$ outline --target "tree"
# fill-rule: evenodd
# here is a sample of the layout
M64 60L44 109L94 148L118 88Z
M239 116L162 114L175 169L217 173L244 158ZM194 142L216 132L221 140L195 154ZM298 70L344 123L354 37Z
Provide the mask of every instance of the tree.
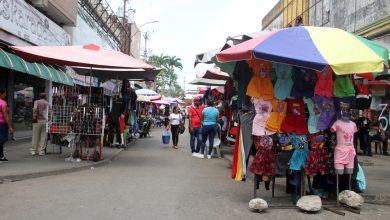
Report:
M156 76L156 83L159 90L160 94L167 96L176 97L184 97L185 93L177 81L178 77L175 72L175 68L182 69L183 67L181 63L181 59L175 56L170 56L162 54L158 56L154 55L150 57L147 62L161 69L160 73Z

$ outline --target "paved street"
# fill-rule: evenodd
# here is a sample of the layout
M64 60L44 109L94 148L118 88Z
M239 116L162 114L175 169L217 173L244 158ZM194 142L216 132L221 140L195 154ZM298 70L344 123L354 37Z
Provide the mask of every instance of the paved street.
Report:
M66 174L0 184L0 219L118 219L253 219L257 218L270 219L383 219L390 214L390 207L366 204L363 208L361 216L347 212L345 217L326 211L313 215L302 213L295 209L269 209L266 213L260 214L248 211L248 203L252 195L252 181L237 183L230 179L230 170L228 161L224 159L199 159L191 157L188 142L188 133L180 137L179 149L175 150L170 147L161 144L161 130L157 129L152 132L153 136L139 141L110 164L102 167ZM260 196L264 198L270 203L275 202L269 198L270 192L265 192L261 186ZM278 197L284 196L282 192L277 192Z

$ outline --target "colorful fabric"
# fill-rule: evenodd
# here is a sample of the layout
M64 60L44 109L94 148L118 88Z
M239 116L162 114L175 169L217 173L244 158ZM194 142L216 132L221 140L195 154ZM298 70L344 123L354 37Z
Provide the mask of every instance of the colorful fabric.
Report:
M266 123L266 129L276 132L281 132L280 128L282 123L286 116L287 108L287 102L285 101L274 99L272 101L272 108L273 110L270 115Z
M305 168L307 157L309 150L307 136L305 135L301 135L291 134L289 135L292 141L295 150L290 161L290 169L293 170L299 171L303 168Z
M283 100L289 97L290 97L291 90L293 85L292 74L293 73L292 66L278 63L274 63L273 66L275 70L277 79L274 88L274 95L276 99Z
M343 98L341 97L346 97L355 96L355 91L354 86L351 79L350 80L350 76L336 76L334 82L334 86L333 91L334 97Z
M308 98L312 98L314 95L314 89L317 79L315 74L310 70L308 70L300 68L295 68L294 75L294 81L293 86L291 90L291 97L298 98L296 99Z
M273 139L271 136L253 136L253 139L257 152L250 167L250 171L255 174L263 176L274 176L275 174L275 162L276 160Z
M324 175L327 171L328 165L328 154L326 150L324 149L325 145L325 135L321 133L317 133L309 136L310 142L310 150L306 163L306 167L305 171L306 175L313 176L317 175L319 171L320 175Z
M320 96L315 96L314 99L315 104L319 107L321 112L320 115L318 122L317 127L320 130L324 130L330 128L336 119L336 114L333 101L331 98Z
M318 80L315 86L314 92L317 96L318 95L326 97L333 97L333 72L330 67L329 69L328 66L325 70L321 71L316 71L316 73Z
M280 130L284 132L291 133L302 134L306 134L308 131L307 125L304 113L305 112L305 108L304 103L302 99L287 99L287 115L283 121L281 125L281 126Z
M247 91L246 95L257 98L262 98L265 100L269 100L273 99L274 95L274 91L271 79L268 77L268 73L264 71L263 71L259 73L255 73L251 79L247 87Z
M228 62L242 60L250 60L254 58L303 67L320 71L324 69L326 66L330 66L337 75L356 73L381 72L384 70L384 66L388 66L388 52L386 48L374 42L340 29L327 27L298 26L296 27L278 29L231 47L218 53L216 56L219 62Z
M275 132L269 131L269 130L265 128L266 124L271 112L272 106L270 101L265 101L261 98L252 98L252 102L255 108L256 112L256 114L254 120L253 119L252 135L259 136L267 135L271 135Z

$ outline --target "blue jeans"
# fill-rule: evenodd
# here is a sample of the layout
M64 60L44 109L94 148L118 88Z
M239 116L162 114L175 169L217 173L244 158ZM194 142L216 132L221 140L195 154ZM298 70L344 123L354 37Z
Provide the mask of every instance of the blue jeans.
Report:
M202 128L193 128L193 132L190 135L190 140L191 152L194 153L199 153L201 144L202 144ZM196 149L195 147L195 139L197 139Z
M0 158L3 158L4 156L4 145L6 142L8 138L8 125L4 123L0 123Z
M213 149L214 142L214 138L217 132L218 126L217 128L217 124L213 124L215 125L207 125L203 126L203 135L201 148L201 152L202 156L204 153L205 145L208 138L209 140L209 146L208 155L211 155L211 153Z

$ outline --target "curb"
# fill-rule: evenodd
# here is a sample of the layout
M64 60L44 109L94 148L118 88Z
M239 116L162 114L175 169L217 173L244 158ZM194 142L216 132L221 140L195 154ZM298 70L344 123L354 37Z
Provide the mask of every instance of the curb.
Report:
M17 175L4 176L0 176L0 184L7 182L13 182L20 181L28 179L37 178L41 177L57 175L74 172L83 170L90 169L90 167L100 167L109 164L119 156L119 154L123 152L125 150L122 148L115 153L110 157L102 160L95 163L82 166L73 168L63 169L51 171L41 172L32 173Z
M390 195L385 195L381 194L375 195L371 195L359 194L364 198L364 202L370 204L381 205L385 205L390 206ZM232 155L230 155L224 154L224 156L223 158L229 162L229 165L232 165L233 159ZM253 181L253 174L249 172L247 172L247 176L246 180L249 181ZM277 183L276 185L278 185Z

